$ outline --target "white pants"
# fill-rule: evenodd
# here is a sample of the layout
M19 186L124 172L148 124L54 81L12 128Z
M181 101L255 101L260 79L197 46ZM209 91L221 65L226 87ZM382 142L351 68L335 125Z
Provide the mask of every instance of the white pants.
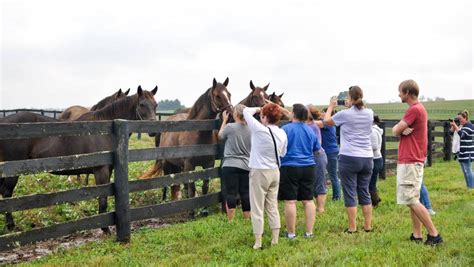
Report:
M251 209L251 218L254 235L262 235L264 227L264 210L266 211L268 218L270 229L279 229L281 226L280 221L280 217L278 209L278 200L277 200L279 185L280 174L279 169L251 169L249 176L250 180L249 187L249 193Z

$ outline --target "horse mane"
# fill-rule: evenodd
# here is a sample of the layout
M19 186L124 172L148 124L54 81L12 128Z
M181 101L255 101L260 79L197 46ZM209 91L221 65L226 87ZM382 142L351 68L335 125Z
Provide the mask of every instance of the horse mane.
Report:
M250 102L252 98L253 94L253 92L251 91L248 96L238 103L241 104L242 104L248 107L250 106Z
M82 115L82 116L77 119L77 121L86 121L119 119L129 119L129 112L131 108L135 108L138 102L138 94L134 94L136 95L129 96L114 102L100 109L95 111L91 111Z
M213 113L211 106L210 107L211 102L209 98L211 93L212 87L211 87L204 93L198 98L191 108L188 115L188 119L200 119L211 118L216 115L218 114L214 112ZM204 109L207 108L207 113L205 117L199 117L199 114L203 112L201 111Z
M100 110L101 109L105 107L111 100L116 97L116 93L112 95L105 98L101 100L90 109L92 111Z

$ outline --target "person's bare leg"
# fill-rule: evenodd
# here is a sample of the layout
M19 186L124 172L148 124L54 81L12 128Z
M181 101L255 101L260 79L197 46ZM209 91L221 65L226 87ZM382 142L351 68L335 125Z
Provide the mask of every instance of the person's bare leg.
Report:
M295 228L297 215L296 214L296 200L285 200L285 220L287 231L290 234L295 234Z
M323 195L318 195L316 199L317 203L317 212L324 213L325 211L326 195L327 194L321 194Z
M425 226L430 236L437 236L438 232L431 219L431 217L429 213L425 207L420 203L410 205L409 206L411 210L422 224Z
M312 234L315 222L315 218L316 212L315 204L313 200L305 200L303 202L305 213L306 231L308 234Z
M249 211L244 211L243 214L243 218L246 219L250 219L251 215L251 212Z
M347 215L348 215L348 219L349 231L353 232L357 230L356 224L357 208L358 207L346 207Z
M235 208L227 208L227 216L229 221L232 221L234 219L235 215Z
M418 218L415 213L411 208L410 211L412 222L412 232L414 237L417 238L421 238L422 236L422 224L420 220Z
M364 217L364 230L372 230L372 208L373 208L371 204L369 205L362 205L362 209Z

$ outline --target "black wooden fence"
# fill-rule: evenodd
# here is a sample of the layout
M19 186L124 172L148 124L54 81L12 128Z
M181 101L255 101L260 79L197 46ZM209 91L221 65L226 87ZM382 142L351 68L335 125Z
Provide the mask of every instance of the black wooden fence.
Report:
M154 189L175 184L187 183L201 179L209 179L219 177L218 168L214 168L154 178L145 180L129 181L128 172L128 162L195 156L218 155L218 145L199 145L178 147L156 148L128 150L129 133L136 132L165 132L197 130L211 130L218 129L218 120L168 122L134 121L116 120L96 122L64 122L42 123L8 124L0 124L0 139L17 139L56 136L85 135L99 135L108 134L113 135L117 141L113 151L108 151L77 155L14 161L0 162L0 178L8 177L44 171L48 172L113 164L115 172L114 182L109 184L51 193L0 199L0 213L11 212L41 208L63 203L68 203L92 199L101 196L113 196L115 200L115 211L101 214L52 226L14 234L0 236L0 251L16 246L47 239L59 237L83 230L94 229L116 225L117 241L126 242L130 239L130 223L134 221L165 216L212 205L220 201L219 192L195 198L182 200L164 204L133 208L129 206L129 193L139 191Z
M18 197L0 200L0 213L27 210L61 204L93 199L99 196L113 196L115 200L115 211L88 217L78 220L14 234L0 236L0 250L8 249L12 247L46 239L59 237L83 230L94 229L115 225L117 230L117 241L126 242L130 239L130 223L134 221L165 216L215 204L220 201L219 193L169 203L133 208L129 206L129 193L147 190L204 179L219 177L218 168L214 168L154 178L146 180L129 181L128 172L128 162L209 155L219 155L218 145L199 145L180 147L152 148L133 150L128 149L128 133L137 132L145 133L219 129L219 120L191 121L161 121L155 122L114 120L98 122L64 122L13 124L0 124L0 139L14 139L79 135L100 135L107 134L114 135L117 142L114 150L78 155L5 162L0 162L0 178L45 171L49 172L113 164L115 171L115 181L109 184L51 193ZM442 157L446 160L451 160L451 138L449 132L449 122L428 121L428 165L431 166L433 157ZM385 121L383 126L384 130L382 150L385 163L381 174L385 177L385 170L396 166L397 149L387 149L387 143L398 142L399 138L386 134L398 121ZM436 141L436 137L443 138L442 142ZM436 127L442 127L443 131L437 131Z
M427 125L428 129L427 136L428 134L427 162L427 166L432 166L433 158L442 158L447 161L451 160L452 156L451 148L452 144L452 138L450 132L450 121L437 121L429 120ZM394 146L399 142L399 137L391 135L387 135L387 131L391 132L391 128L399 122L398 120L387 120L382 122L381 128L383 128L382 145L381 151L384 161L384 166L380 174L385 179L387 169L395 169L398 152L398 148L387 148L387 144ZM442 138L442 141L438 140Z

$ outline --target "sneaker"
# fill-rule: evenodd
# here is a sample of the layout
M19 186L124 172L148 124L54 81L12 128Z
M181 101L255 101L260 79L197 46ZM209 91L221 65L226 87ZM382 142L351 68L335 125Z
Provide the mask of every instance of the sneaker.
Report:
M443 243L443 240L440 234L439 234L436 236L432 236L428 234L427 236L427 240L425 241L425 245L435 246L440 244Z
M348 234L352 234L357 233L357 230L353 231L350 231L349 228L346 228L343 232Z
M294 234L286 233L285 235L286 239L291 240L295 240L296 238L296 234Z
M410 241L414 241L416 243L420 243L424 240L420 237L420 238L415 237L413 234L413 232L410 237Z
M428 209L429 214L432 216L436 214L436 212L432 209Z
M303 238L308 239L310 239L314 237L314 234L313 233L309 233L305 232L303 236Z

